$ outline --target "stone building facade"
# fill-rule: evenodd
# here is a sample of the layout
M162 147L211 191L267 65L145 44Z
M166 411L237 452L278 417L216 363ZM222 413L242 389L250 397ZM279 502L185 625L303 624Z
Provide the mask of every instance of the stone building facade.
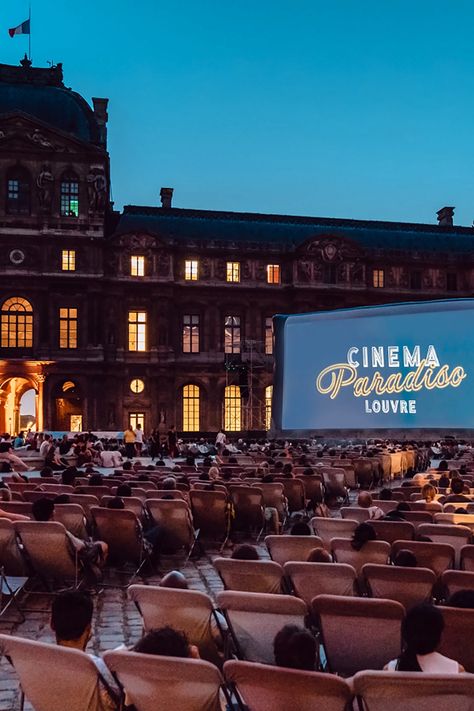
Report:
M271 317L276 313L290 313L413 300L471 296L474 288L474 229L453 226L453 208L442 208L436 225L396 223L178 209L172 206L172 189L161 189L161 207L126 206L120 213L113 210L109 196L109 156L107 150L107 99L92 99L92 107L77 93L64 87L61 65L46 69L34 68L25 59L19 67L0 65L0 393L0 430L15 431L20 427L21 398L28 389L36 393L36 427L54 430L121 430L129 423L141 422L147 432L161 422L176 425L178 431L263 430L269 425L272 376Z

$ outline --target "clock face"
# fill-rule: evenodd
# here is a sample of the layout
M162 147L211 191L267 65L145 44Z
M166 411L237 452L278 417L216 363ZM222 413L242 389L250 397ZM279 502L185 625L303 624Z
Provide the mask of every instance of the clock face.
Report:
M136 394L143 392L145 385L143 380L136 378L131 381L130 386L131 391Z
M14 249L10 252L9 256L11 263L15 265L19 265L23 263L25 259L25 254L22 250L18 249Z

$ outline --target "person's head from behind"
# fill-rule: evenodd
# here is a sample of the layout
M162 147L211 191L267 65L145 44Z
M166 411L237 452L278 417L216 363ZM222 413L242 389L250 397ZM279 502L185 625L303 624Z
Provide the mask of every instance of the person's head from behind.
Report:
M132 463L129 461L127 461L123 463L122 467L123 471L130 471L132 468Z
M417 560L415 555L412 551L405 549L400 549L396 554L393 559L393 565L400 567L417 567Z
M53 500L45 497L42 497L33 502L32 507L32 512L33 516L36 521L45 522L49 521L53 518L54 510L54 504Z
M143 636L133 647L133 651L144 654L182 658L199 658L198 649L190 644L184 632L178 631L169 626L166 626L159 629L153 629Z
M450 485L450 479L447 472L444 472L440 477L438 481L438 486L442 488L448 488Z
M161 486L163 490L175 490L176 488L176 479L173 477L166 477L162 482Z
M188 583L184 575L179 571L174 570L168 573L162 578L159 584L159 587L171 588L184 590L188 590Z
M332 563L332 558L328 551L321 547L316 547L311 550L308 556L307 562L322 563Z
M47 466L40 470L40 477L43 478L52 478L53 476L53 471L51 467Z
M315 667L317 652L317 646L316 639L311 635L309 631L295 625L285 625L276 635L274 639L274 650L275 664L280 667L310 671L314 671Z
M68 467L62 472L61 479L63 485L73 485L74 481L78 474L76 467L70 466L72 467Z
M421 495L424 500L428 503L435 501L436 497L436 490L434 486L430 484L426 484L422 487L421 491Z
M365 492L361 492L358 496L358 506L362 508L368 508L372 506L373 502L372 497L370 493L363 491Z
M117 486L116 494L117 496L122 497L128 497L132 496L132 489L130 485L128 484L121 484Z
M208 475L210 480L215 480L219 478L219 470L217 467L213 466L209 468Z
M401 655L398 666L398 671L422 671L416 656L429 654L435 652L441 640L444 624L442 613L437 607L428 603L420 603L409 609L402 625L402 635L404 642L404 650Z
M71 503L69 494L67 494L63 493L58 495L53 499L53 503L56 504L69 504Z
M290 531L290 535L308 536L312 536L312 532L309 524L303 521L297 521L292 527Z
M57 644L64 646L68 646L84 650L86 647L91 635L91 627L93 612L93 602L89 595L78 591L69 591L58 594L53 600L51 614L51 627L55 634Z
M469 609L474 609L474 590L470 589L463 589L457 591L450 596L447 601L447 605L451 607Z
M393 494L390 488L382 488L380 492L379 493L379 500L382 500L389 501L393 499Z
M119 496L113 496L107 503L107 509L121 510L125 509L125 505L123 499Z
M446 460L441 460L439 463L438 467L438 471L448 471L448 464Z
M102 486L104 482L103 483L103 478L101 474L97 473L95 473L90 476L89 483L90 486Z
M246 561L255 560L259 560L259 555L256 547L250 544L239 544L233 551L231 557L232 559L241 560L248 560Z
M464 487L463 481L460 479L456 478L452 480L451 485L451 489L452 493L458 495L463 493Z
M368 523L360 523L354 531L351 543L353 550L360 551L364 545L368 542L376 539L376 534L373 526Z

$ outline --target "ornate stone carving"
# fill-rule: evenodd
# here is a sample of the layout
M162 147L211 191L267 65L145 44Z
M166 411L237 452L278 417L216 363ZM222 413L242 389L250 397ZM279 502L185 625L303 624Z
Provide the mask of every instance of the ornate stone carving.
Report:
M218 259L215 268L215 275L216 279L223 280L227 279L226 278L226 261L222 259Z
M26 134L27 138L33 143L38 146L50 150L54 150L56 147L48 140L49 139L36 128L30 133Z
M354 243L347 239L336 236L328 236L315 239L306 246L306 251L313 256L318 255L324 262L331 262L354 259L361 256L361 249Z
M87 185L89 205L89 214L102 214L105 210L107 199L107 181L103 169L95 167L96 168L91 168L89 173L87 176Z
M36 180L37 193L41 211L44 213L50 213L53 195L54 178L49 165L44 164Z
M166 277L170 276L170 270L171 262L170 255L165 252L159 252L157 256L157 273L159 277Z
M312 263L308 261L299 261L297 264L297 277L298 281L306 283L311 281L312 275Z
M241 263L242 277L243 280L250 280L252 277L252 265L250 261L246 260Z
M200 277L203 279L209 279L211 275L211 260L207 258L203 258L200 263L199 268Z
M156 239L151 235L144 233L140 233L136 234L131 234L123 235L120 240L120 246L127 247L131 250L149 250L156 246Z

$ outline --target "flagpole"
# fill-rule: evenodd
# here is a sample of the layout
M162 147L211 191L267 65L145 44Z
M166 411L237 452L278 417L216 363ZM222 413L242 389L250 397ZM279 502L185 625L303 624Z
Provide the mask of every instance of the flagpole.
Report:
M31 63L31 1L29 4L29 59Z

